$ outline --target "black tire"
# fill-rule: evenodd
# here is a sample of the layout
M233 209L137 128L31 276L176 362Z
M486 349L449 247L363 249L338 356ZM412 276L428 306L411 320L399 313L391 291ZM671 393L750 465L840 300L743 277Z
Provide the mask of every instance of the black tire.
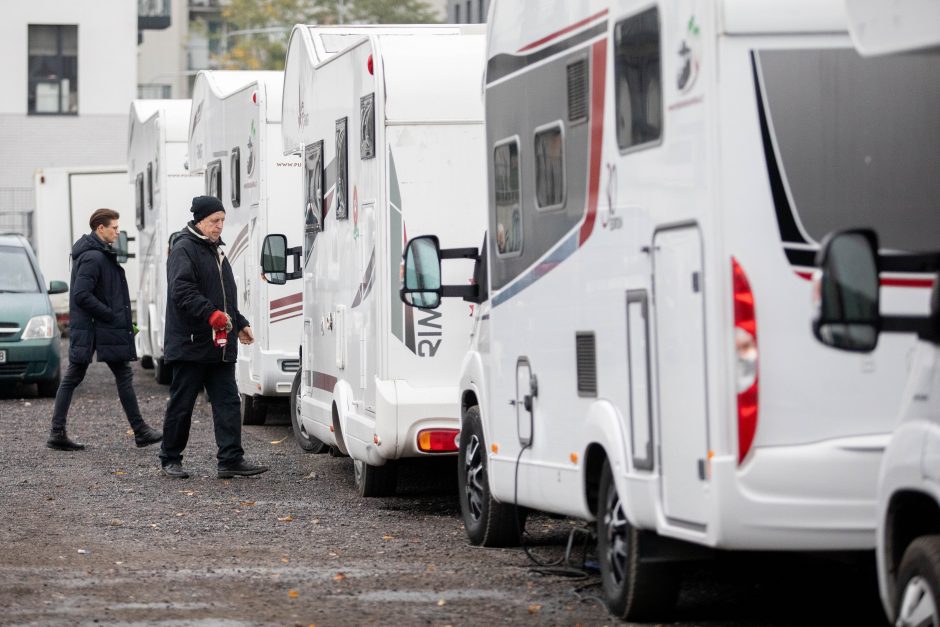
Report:
M679 590L679 579L675 564L645 562L639 558L642 544L649 541L651 532L639 530L631 525L625 515L613 478L609 460L604 461L598 497L596 529L598 541L597 551L601 574L602 596L610 612L617 617L630 621L660 621L668 619L675 605Z
M37 392L40 397L49 398L55 398L61 381L61 372L57 372L53 379L46 380L37 382Z
M300 407L299 396L301 388L301 371L297 371L292 383L290 395L290 408L291 422L295 440L302 450L306 452L319 454L328 452L329 446L318 439L308 434L302 429L300 419Z
M154 369L154 363L153 356L145 355L140 357L139 363L141 368L148 370Z
M479 407L474 405L466 411L463 418L458 455L458 493L462 518L470 542L476 546L493 547L519 546L520 542L520 533L524 525L523 510L514 506L498 502L491 496L488 482L486 444L484 439Z
M264 425L266 418L267 408L263 403L259 402L256 397L243 394L240 394L241 400L241 416L243 425Z
M382 466L373 466L358 460L354 460L355 485L359 496L368 498L394 496L397 486L397 464L391 460Z
M154 376L157 383L163 385L169 385L172 381L172 368L166 364L163 358L157 358L153 360L154 366Z
M895 624L899 627L906 627L916 625L923 626L940 627L940 561L940 535L918 537L908 546L903 555L898 573L897 597L895 601Z

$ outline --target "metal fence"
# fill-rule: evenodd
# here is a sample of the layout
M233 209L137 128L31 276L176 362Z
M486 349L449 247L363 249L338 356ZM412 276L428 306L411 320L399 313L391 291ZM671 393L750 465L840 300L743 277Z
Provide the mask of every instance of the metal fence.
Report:
M25 235L35 249L33 221L34 202L33 191L32 187L0 187L0 233L14 232Z

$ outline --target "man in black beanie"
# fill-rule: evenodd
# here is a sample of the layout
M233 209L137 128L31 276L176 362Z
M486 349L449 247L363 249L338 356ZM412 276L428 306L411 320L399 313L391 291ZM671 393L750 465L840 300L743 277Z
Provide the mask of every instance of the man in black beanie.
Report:
M160 454L162 469L167 476L181 479L189 476L182 466L182 454L188 441L192 411L199 392L205 387L212 406L217 452L219 478L260 474L269 468L246 463L241 445L240 403L235 377L238 341L247 345L254 341L249 322L238 312L236 286L230 264L221 249L225 210L220 200L212 196L200 196L193 199L191 210L194 216L175 240L168 258L168 287L165 338L165 360L171 365L173 376L164 421L163 442Z

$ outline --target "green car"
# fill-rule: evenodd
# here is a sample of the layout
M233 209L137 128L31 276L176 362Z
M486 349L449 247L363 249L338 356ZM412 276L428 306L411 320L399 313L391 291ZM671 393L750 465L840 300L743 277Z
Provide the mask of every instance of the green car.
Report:
M18 383L36 383L41 396L54 397L60 381L60 335L48 294L66 293L68 286L64 281L52 281L47 291L35 256L28 242L23 236L15 234L0 234L0 387L12 386Z

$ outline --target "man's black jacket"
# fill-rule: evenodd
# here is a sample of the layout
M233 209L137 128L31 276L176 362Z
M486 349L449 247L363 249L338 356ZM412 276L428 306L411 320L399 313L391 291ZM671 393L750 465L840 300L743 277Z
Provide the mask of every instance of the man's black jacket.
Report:
M90 363L96 351L98 361L128 361L137 360L128 288L124 269L118 264L115 251L92 232L78 239L73 246L69 311L70 342L69 349L69 360L75 363Z
M172 247L168 259L168 287L164 352L166 361L213 362L236 362L238 348L237 333L250 323L238 312L236 286L231 266L218 247L224 242L213 243L190 222L181 232ZM233 328L228 334L225 348L215 347L213 340L213 331L208 321L212 313L217 310L225 311L232 318Z

